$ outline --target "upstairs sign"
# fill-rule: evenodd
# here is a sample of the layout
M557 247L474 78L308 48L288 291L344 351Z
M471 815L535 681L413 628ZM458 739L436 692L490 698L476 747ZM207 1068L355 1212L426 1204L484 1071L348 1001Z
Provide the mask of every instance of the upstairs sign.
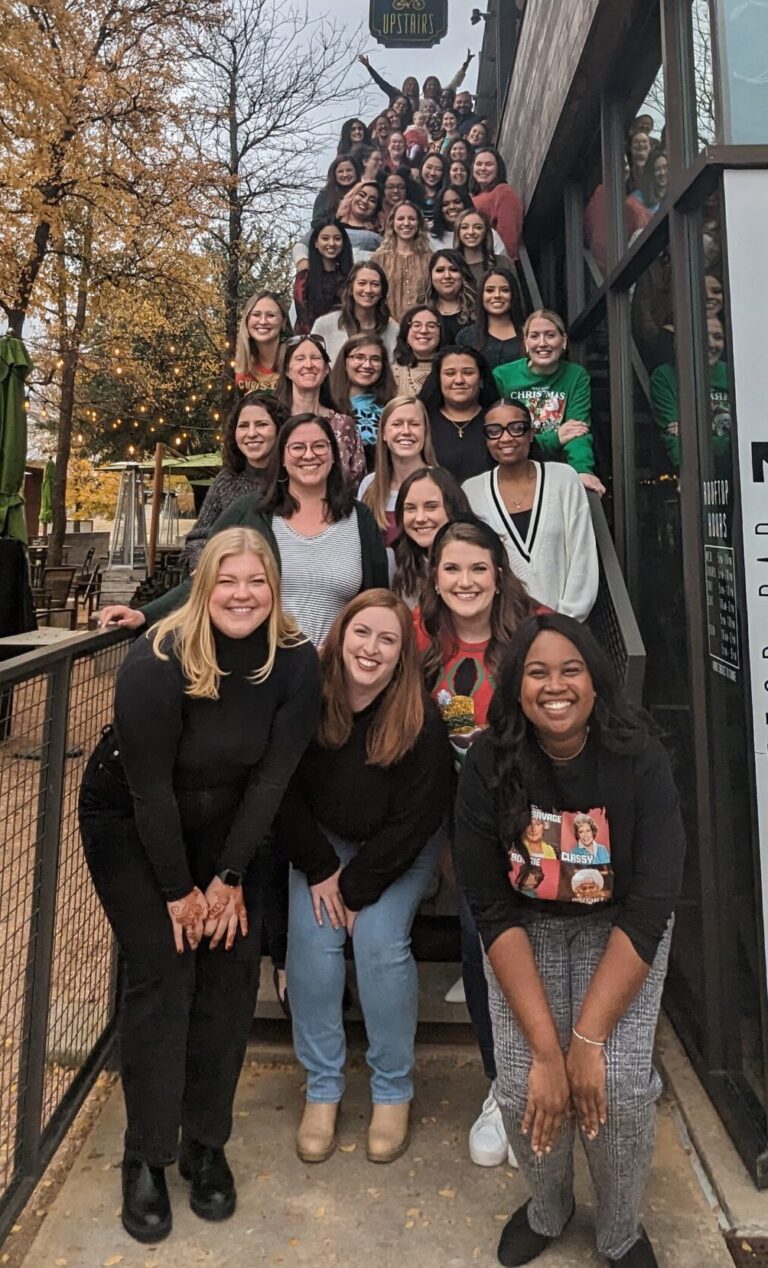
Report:
M370 31L377 41L387 47L403 47L426 48L435 45L448 33L448 0L370 0Z

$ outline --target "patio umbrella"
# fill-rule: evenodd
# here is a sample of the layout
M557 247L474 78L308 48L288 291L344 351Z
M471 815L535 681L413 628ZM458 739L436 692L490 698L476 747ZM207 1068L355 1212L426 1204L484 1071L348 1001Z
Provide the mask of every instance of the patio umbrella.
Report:
M52 506L55 464L50 458L46 463L44 471L41 489L41 500L39 514L39 521L46 526L52 522L53 515Z
M21 340L10 335L0 337L0 536L12 536L26 543L27 531L22 490L23 486L27 441L27 424L24 394L24 383L32 367L32 363Z

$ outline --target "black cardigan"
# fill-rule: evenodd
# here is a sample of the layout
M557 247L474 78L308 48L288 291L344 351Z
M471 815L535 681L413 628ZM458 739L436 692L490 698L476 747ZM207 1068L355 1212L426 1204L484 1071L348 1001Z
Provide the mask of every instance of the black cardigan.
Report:
M389 588L389 579L387 558L380 531L369 508L360 502L355 502L352 514L356 512L361 546L362 574L361 592L378 587ZM281 563L279 550L272 529L273 513L262 514L258 510L259 494L247 494L234 501L218 518L209 530L208 538L228 527L241 526L253 528L265 538L280 568ZM179 585L140 609L149 625L161 619L185 602L189 594L191 582L187 579Z

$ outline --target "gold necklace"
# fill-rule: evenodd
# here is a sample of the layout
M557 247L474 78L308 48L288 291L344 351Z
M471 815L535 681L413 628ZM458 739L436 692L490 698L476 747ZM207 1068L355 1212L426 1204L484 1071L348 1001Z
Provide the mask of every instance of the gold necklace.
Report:
M510 493L508 495L512 506L507 508L513 511L519 511L526 496L526 493L519 499L515 500ZM535 480L535 470L529 460L528 471L526 477L526 483L530 484L533 478Z
M473 418L468 420L461 424L444 414L444 417L453 425L457 432L460 440L463 440L465 430L475 419Z
M552 761L558 763L570 762L579 756L583 751L589 737L590 729L587 725L583 741L576 752L566 757L556 756L548 751L537 736L537 743L544 754Z

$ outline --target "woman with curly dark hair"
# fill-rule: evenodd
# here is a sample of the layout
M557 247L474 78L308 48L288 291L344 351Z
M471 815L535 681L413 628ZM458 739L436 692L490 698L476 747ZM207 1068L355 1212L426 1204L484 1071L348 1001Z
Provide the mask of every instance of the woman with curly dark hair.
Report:
M456 809L456 854L461 885L479 928L489 963L488 985L497 1071L494 1091L531 1198L513 1214L502 1233L497 1256L504 1265L528 1264L559 1236L573 1215L573 1145L579 1127L595 1190L597 1249L612 1265L652 1268L658 1263L638 1216L652 1157L656 1100L662 1086L653 1066L653 1044L667 966L675 905L680 891L685 848L683 825L669 758L646 716L629 704L605 655L585 626L562 614L541 614L523 622L504 657L486 731L473 746L461 776ZM574 819L586 817L595 823L609 863L585 866L581 853L573 858ZM549 849L535 851L526 843L532 823ZM532 866L544 874L534 888L529 882Z
M366 124L360 119L356 117L345 121L341 128L340 137L337 149L338 154L348 155L354 146L368 143L369 136Z
M460 329L470 324L474 318L476 302L476 287L474 277L459 251L449 248L440 248L431 256L428 279L423 298L425 303L437 309L441 319L443 345L454 344Z
M274 449L279 428L288 416L288 412L271 393L251 392L237 401L224 427L222 445L222 469L209 488L195 524L185 538L185 556L190 572L195 570L201 552L207 540L209 530L220 514L237 498L265 487L269 460Z
M482 426L485 412L499 396L490 370L482 354L472 347L454 346L443 347L434 359L432 369L419 394L428 411L433 442L439 463L446 468L461 482L490 469L493 464L488 453Z
M431 371L433 360L440 346L441 336L440 317L436 310L425 305L416 305L404 313L400 325L393 360L393 369L398 395L418 395Z

